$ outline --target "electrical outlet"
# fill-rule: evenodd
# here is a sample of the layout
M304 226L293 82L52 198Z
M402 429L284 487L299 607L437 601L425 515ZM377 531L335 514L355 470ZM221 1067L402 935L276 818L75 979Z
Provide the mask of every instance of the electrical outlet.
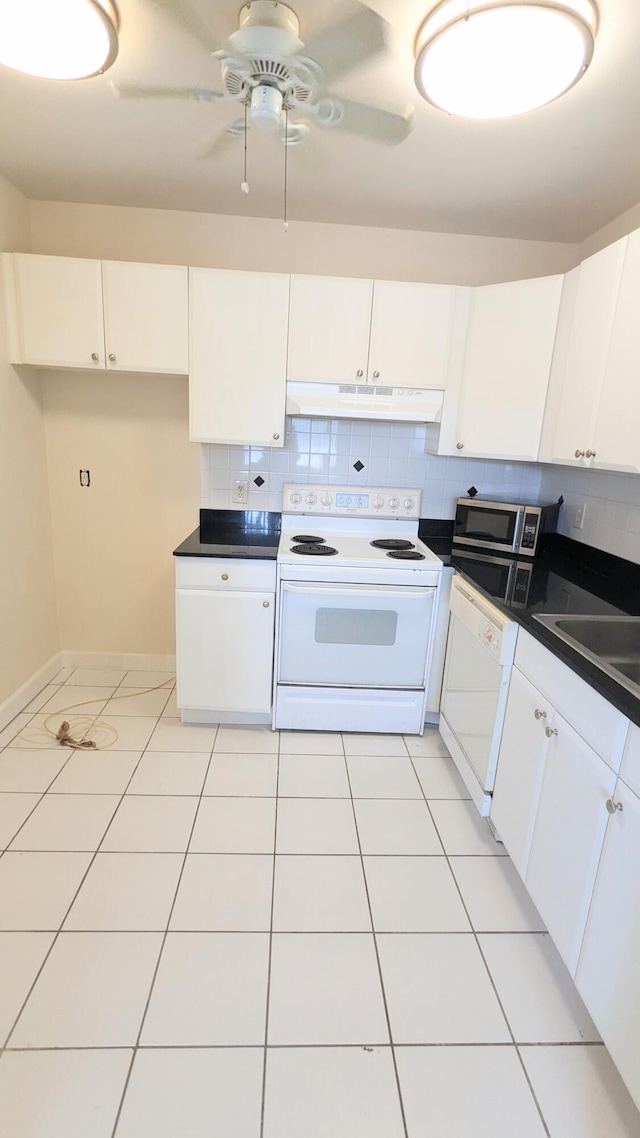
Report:
M79 479L81 487L90 487L90 471L81 469L79 471Z
M575 507L573 521L573 528L581 530L583 529L586 510L586 504L582 503Z
M232 501L235 503L246 504L248 499L248 480L235 480Z

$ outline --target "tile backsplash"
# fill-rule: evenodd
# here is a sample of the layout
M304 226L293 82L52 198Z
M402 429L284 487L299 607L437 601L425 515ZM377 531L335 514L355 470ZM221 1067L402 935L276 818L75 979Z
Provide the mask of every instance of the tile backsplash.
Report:
M408 487L422 489L422 517L453 518L456 497L464 495L472 483L483 495L538 496L543 468L534 464L442 457L425 453L427 433L439 430L435 425L376 422L291 417L286 420L285 446L281 449L243 446L206 445L202 447L201 504L203 508L237 508L281 510L282 485L287 482ZM249 480L249 496L245 507L232 502L235 479Z
M553 499L562 494L566 503L561 513L559 531L569 537L640 564L640 477L636 475L566 467L545 465L542 469L541 496ZM575 511L578 506L585 506L583 529L574 527Z

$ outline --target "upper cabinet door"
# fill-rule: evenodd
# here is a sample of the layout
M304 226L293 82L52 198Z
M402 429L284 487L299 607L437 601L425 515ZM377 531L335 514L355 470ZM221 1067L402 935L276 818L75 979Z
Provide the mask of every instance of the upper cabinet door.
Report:
M597 415L595 431L592 437L593 466L636 472L640 470L640 435L638 429L640 418L640 327L638 317L638 298L640 294L640 231L635 231L628 239L614 319L607 362Z
M187 374L189 366L188 321L188 271L186 267L124 262L102 262L107 368L111 370L176 374Z
M291 281L287 378L291 380L342 383L365 383L367 374L373 282L363 279L302 276L292 276Z
M562 283L561 275L479 288L473 291L458 414L458 436L454 453L473 456L533 461L537 459L556 330Z
M5 269L13 276L12 287L8 291L12 346L12 362L48 367L98 369L105 367L105 352L103 323L101 262L94 260L22 254L12 254L5 261Z
M562 306L557 350L552 372L541 456L545 461L584 465L587 451L595 449L593 439L597 408L604 379L627 240L624 238L584 261L568 275Z
M189 395L190 439L202 442L283 446L284 440L289 277L285 275L201 269L190 269L190 380Z
M376 281L374 287L368 374L369 382L375 384L424 388L445 388L456 290L453 286Z

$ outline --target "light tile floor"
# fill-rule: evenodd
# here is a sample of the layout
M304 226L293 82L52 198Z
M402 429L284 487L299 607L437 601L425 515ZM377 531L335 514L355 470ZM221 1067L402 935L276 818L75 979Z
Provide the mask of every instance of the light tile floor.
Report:
M184 727L177 718L172 676L152 673L66 668L0 736L0 1070L0 1134L16 1138L578 1138L639 1138L640 1120L511 862L474 809L436 731L413 737L272 732L264 728ZM96 752L58 749L41 734L46 715L82 699L118 732L108 748ZM165 683L150 696L140 689Z

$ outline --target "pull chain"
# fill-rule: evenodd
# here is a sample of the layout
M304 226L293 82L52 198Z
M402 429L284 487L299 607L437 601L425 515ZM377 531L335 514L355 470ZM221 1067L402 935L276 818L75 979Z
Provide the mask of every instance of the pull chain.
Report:
M285 154L284 157L284 189L283 212L283 225L285 234L288 230L287 207L287 178L288 156L289 143L288 128L288 108L285 107L285 124L284 147Z
M247 144L248 122L248 105L245 100L244 107L244 155L243 178L241 185L242 193L249 194L249 185L247 179Z

